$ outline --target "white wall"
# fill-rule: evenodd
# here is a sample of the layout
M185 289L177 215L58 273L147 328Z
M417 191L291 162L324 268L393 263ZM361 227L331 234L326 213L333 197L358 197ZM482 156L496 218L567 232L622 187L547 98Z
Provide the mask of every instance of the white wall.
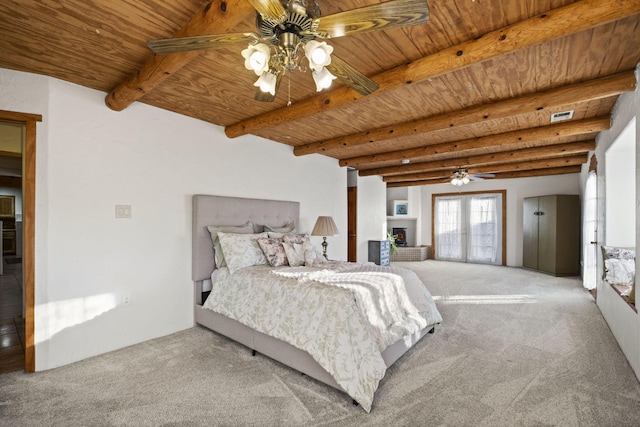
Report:
M291 147L250 136L229 140L220 127L136 102L123 112L110 111L104 104L104 93L46 77L0 69L0 109L43 115L43 122L37 125L35 318L36 370L44 370L188 328L193 325L191 267L191 196L197 193L300 201L301 207L300 230L311 230L318 215L332 215L340 230L347 230L346 171L333 159L317 155L294 157ZM345 260L347 236L331 237L332 256ZM115 204L132 205L132 219L115 219ZM131 306L120 305L122 295L129 295Z
M358 213L357 222L357 234L358 238L357 255L357 262L368 262L368 241L386 239L387 228L386 227L386 185L379 176L372 176L370 177L357 177L357 209Z
M605 159L605 153L633 120L635 118L636 133L635 150L635 193L633 210L636 218L640 215L640 166L640 149L638 144L640 137L640 121L638 117L640 113L640 88L636 87L634 92L621 94L615 106L612 116L612 125L609 130L600 132L596 142L595 154L598 161L597 176L598 245L606 244L610 241L609 234L606 224L611 223L611 219L604 216L611 213L606 211L607 186L606 181L612 171L607 170ZM604 283L602 279L603 265L602 258L598 249L597 298L597 304L637 377L640 379L640 315L630 308L622 298L609 286ZM635 229L625 231L629 235L635 235L635 247L638 254L640 238L640 229L636 220ZM586 182L588 170L585 164L581 175L582 183ZM636 69L636 79L640 78L640 71ZM636 256L636 273L638 270L638 260Z
M610 246L635 247L635 233L629 232L636 229L635 197L636 191L635 181L629 173L636 170L635 157L636 146L635 135L636 120L632 120L625 128L612 145L605 152L605 164L606 174L605 187L606 201L605 214L606 244Z
M393 234L393 228L406 228L407 246L422 246L422 224L420 220L422 214L421 191L421 187L417 186L411 186L409 187L393 187L387 189L387 231ZM394 200L406 200L408 203L407 215L394 217Z
M523 241L523 198L528 197L555 194L579 194L580 186L579 174L563 175L503 180L495 179L490 179L480 182L473 182L462 187L455 187L450 184L441 184L422 186L421 202L422 206L422 215L420 219L422 228L422 241L424 245L432 245L432 198L434 194L471 192L493 190L506 190L506 250L507 256L506 261L508 266L522 267ZM575 220L580 222L580 217Z

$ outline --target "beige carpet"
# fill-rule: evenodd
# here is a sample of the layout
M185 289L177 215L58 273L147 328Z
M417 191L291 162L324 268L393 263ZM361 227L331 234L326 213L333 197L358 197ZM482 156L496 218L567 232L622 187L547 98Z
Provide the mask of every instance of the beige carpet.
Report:
M576 278L556 278L520 269L429 261L414 263L393 263L416 271L433 293L445 320L433 335L429 335L390 369L379 388L370 415L353 405L347 396L261 356L252 357L249 350L207 330L198 327L53 370L30 375L15 373L0 376L0 426L201 426L280 425L473 426L640 426L640 385L589 294Z

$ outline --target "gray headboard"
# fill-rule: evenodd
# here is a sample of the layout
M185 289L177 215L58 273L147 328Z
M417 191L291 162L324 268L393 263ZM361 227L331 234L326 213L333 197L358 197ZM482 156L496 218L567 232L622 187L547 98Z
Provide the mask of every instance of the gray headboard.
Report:
M241 198L206 195L193 195L192 250L192 280L197 281L209 279L215 267L213 247L209 231L205 228L209 225L226 225L230 226L243 225L249 220L253 222L255 232L262 232L265 224L278 227L293 221L299 225L299 202Z

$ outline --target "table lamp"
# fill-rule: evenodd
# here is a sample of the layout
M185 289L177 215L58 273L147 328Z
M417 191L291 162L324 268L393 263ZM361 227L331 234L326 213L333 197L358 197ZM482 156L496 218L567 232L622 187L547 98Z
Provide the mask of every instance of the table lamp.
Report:
M327 240L327 236L334 236L340 234L331 216L319 216L311 233L312 236L322 236L323 238L322 247L324 256L327 260L327 247L328 245Z

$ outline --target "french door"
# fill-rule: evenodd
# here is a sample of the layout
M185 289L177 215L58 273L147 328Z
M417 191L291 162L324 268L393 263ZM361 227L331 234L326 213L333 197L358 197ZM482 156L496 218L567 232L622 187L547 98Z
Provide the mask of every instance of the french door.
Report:
M434 197L434 224L433 228L434 238L435 259L463 262L495 264L499 265L503 264L503 193L488 193L487 194L447 195Z

